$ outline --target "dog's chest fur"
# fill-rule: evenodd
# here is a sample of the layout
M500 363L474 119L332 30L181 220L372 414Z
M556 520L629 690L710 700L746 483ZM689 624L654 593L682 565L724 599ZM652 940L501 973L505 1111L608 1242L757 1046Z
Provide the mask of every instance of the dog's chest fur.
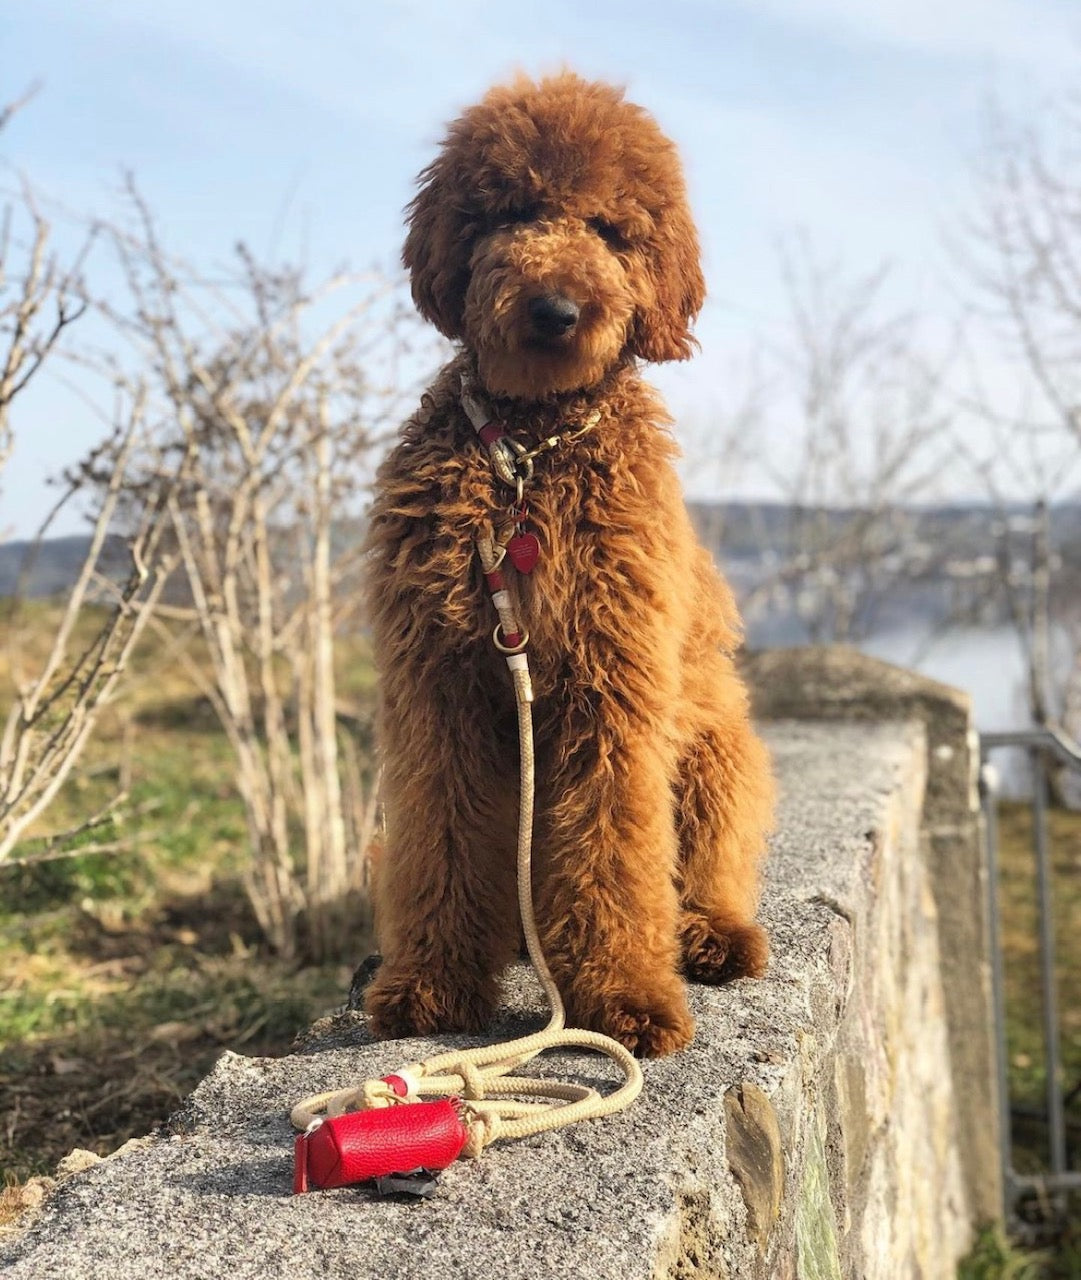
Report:
M539 692L555 688L570 671L577 682L603 681L606 662L647 619L653 627L682 630L681 603L692 588L680 578L693 572L686 560L690 532L672 462L676 451L659 398L627 367L594 393L547 406L495 401L492 415L528 447L538 439L575 429L596 406L602 413L596 427L581 438L540 456L525 494L529 509L524 526L540 539L540 559L531 574L506 573L530 637L530 659ZM463 667L498 662L488 641L495 618L476 559L475 538L488 531L501 532L509 523L513 494L495 479L488 457L459 403L460 362L443 371L382 470L372 520L380 548L394 548L382 567L374 566L372 588L378 592L409 591L416 630L412 644L428 626L439 628L442 649L452 637L460 638Z

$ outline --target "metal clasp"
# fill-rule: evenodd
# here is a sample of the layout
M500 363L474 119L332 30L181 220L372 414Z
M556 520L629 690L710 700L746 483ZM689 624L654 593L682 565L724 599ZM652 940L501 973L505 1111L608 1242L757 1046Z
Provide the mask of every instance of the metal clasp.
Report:
M507 434L492 441L489 447L489 453L493 468L499 480L508 486L516 488L520 499L524 484L532 480L534 471L533 460L527 453L525 446Z

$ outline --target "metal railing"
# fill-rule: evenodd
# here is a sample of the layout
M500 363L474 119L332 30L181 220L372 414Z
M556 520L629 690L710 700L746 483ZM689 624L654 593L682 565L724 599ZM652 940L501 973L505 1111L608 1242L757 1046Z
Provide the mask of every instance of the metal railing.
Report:
M996 1033L1001 1152L1006 1220L1013 1219L1020 1196L1030 1191L1052 1201L1064 1191L1081 1190L1081 1170L1069 1169L1056 981L1052 873L1048 824L1050 767L1056 765L1081 774L1081 751L1067 738L1051 728L981 734L981 795L987 834L989 917L992 967L992 991ZM988 757L1000 749L1022 750L1030 763L1033 789L1031 799L1036 867L1036 891L1039 937L1039 958L1049 1171L1041 1174L1019 1174L1014 1166L1009 1085L1002 942L999 903L998 812L999 787L998 774Z

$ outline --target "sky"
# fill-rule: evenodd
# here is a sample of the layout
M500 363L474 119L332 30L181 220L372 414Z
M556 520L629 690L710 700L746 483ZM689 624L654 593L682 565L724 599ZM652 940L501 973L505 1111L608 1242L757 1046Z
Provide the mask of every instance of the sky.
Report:
M786 323L776 245L797 232L857 274L889 260L892 297L932 318L946 319L957 301L943 237L964 215L992 98L1018 119L1035 118L1081 66L1081 8L1070 0L628 0L551 0L494 5L488 0L214 0L0 0L0 102L14 99L33 81L42 88L0 137L0 187L10 192L24 175L41 195L62 254L79 242L81 218L117 215L122 173L131 171L158 219L166 246L209 269L243 239L258 254L306 262L317 275L341 263L395 268L402 237L402 211L449 118L518 68L536 74L564 66L625 85L629 96L650 109L681 149L701 234L710 296L696 329L703 348L693 363L653 371L679 420L696 430L729 402L750 348ZM67 373L37 387L15 414L16 452L0 484L0 532L25 536L34 528L49 498L43 481L88 450L102 426L66 385Z

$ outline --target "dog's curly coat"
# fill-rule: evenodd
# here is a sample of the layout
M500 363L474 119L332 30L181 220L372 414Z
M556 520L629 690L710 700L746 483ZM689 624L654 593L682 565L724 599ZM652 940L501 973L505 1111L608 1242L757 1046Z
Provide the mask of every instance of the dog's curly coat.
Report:
M473 544L478 532L499 530L508 503L459 400L463 370L486 394L496 417L523 443L572 431L599 410L596 428L539 459L527 519L543 550L531 576L510 574L528 634L536 701L538 781L534 890L546 956L565 998L571 1023L605 1031L644 1055L685 1047L694 1031L680 974L711 983L763 972L767 938L755 919L760 859L771 814L772 786L767 754L749 725L747 699L730 657L740 635L734 600L693 535L672 464L676 452L662 403L638 375L636 362L685 359L695 345L688 329L705 295L677 152L649 116L612 88L567 73L535 83L523 78L495 89L451 126L440 154L421 176L404 252L418 309L463 350L441 373L380 471L369 536L370 604L381 684L387 844L376 875L377 926L385 959L365 1001L379 1034L481 1029L494 1010L500 972L519 950L514 858L518 768L514 699L503 660L491 645L492 612Z

